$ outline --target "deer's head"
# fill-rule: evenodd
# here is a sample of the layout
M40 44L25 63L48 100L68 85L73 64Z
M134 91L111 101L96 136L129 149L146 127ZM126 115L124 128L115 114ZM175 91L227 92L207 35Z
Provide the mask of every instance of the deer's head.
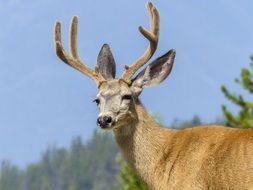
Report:
M99 53L97 60L97 64L94 69L87 67L79 58L77 50L77 17L73 17L70 29L70 50L71 54L66 53L63 48L61 38L61 25L58 21L55 26L55 42L56 52L59 58L67 64L83 73L95 81L98 89L98 93L94 101L96 102L100 110L100 113L97 120L97 124L102 128L106 129L119 128L136 119L135 104L138 100L138 97L144 88L158 84L164 80L169 75L172 68L175 56L175 50L170 50L165 54L152 62L137 75L138 76L133 77L137 70L145 64L152 56L156 50L159 36L159 14L157 10L150 1L147 5L150 14L151 30L148 31L142 27L139 27L140 32L149 40L149 46L143 55L136 60L133 64L125 66L125 70L121 77L115 80L116 66L113 56L109 47L106 43L103 45Z

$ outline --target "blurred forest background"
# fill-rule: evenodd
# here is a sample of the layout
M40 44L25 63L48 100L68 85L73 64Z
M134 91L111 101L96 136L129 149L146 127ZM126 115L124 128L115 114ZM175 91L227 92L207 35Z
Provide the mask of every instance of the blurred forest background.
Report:
M110 133L99 131L95 131L91 139L84 143L81 137L75 137L72 141L69 147L65 148L50 147L42 154L39 162L30 164L26 168L21 169L7 160L2 161L0 175L0 189L3 190L147 190L148 188L143 182L139 180L135 173L129 168L120 155L119 150L113 137ZM253 99L247 100L241 95L235 92L231 92L224 86L220 86L225 97L238 107L239 113L233 114L224 104L222 108L224 115L224 120L217 121L213 122L233 127L249 128L253 126ZM234 81L243 87L249 94L253 95L253 55L251 61L250 68L243 68L239 77ZM181 122L177 121L169 127L180 129L203 124L201 120L198 116L196 116L189 121ZM162 119L156 116L158 123Z

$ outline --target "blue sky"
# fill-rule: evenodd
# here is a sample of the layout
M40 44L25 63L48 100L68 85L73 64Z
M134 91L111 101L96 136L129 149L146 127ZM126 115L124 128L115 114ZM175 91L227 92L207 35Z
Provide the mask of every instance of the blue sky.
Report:
M23 166L38 159L41 153L48 145L67 146L73 136L81 135L86 139L90 137L96 126L95 121L98 113L96 107L92 101L96 94L95 84L85 76L65 65L56 57L53 44L53 25L58 19L62 22L64 41L67 47L69 21L73 15L79 15L79 51L82 58L90 66L94 66L96 62L96 57L103 43L109 43L117 63L117 77L122 72L124 64L130 63L143 53L148 42L139 34L137 29L140 24L148 27L148 16L145 8L146 0L140 0L119 1L113 0L102 1L96 0L75 1L63 0L22 0L0 0L0 132L0 160L7 159L18 165ZM161 22L160 42L154 58L173 48L177 50L177 56L171 76L161 85L145 90L141 96L143 103L150 112L159 113L168 125L175 119L188 119L197 114L207 122L213 121L221 115L221 104L229 104L220 91L220 85L224 84L236 91L242 90L232 81L239 75L241 67L247 67L249 62L249 56L253 51L253 29L252 25L253 13L253 1L249 0L219 0L207 1L199 0L185 1L171 0L167 1L153 0L160 12Z

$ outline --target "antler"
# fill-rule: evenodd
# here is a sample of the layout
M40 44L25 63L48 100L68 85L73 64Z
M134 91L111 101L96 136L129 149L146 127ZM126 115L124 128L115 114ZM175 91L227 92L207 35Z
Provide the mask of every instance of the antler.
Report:
M139 30L143 36L149 40L149 45L148 47L142 56L137 59L131 66L125 65L125 70L121 78L123 80L129 84L131 83L131 78L140 67L141 67L151 58L155 51L157 47L159 35L159 14L155 6L150 2L148 2L147 7L148 10L150 15L150 23L151 29L152 30L148 31L140 25Z
M88 67L80 60L77 49L77 29L78 19L75 15L72 19L70 29L70 48L71 54L69 54L64 50L61 39L61 24L60 22L56 22L55 29L55 43L56 53L61 60L70 66L78 70L92 79L96 82L98 86L105 80L96 70L91 69Z

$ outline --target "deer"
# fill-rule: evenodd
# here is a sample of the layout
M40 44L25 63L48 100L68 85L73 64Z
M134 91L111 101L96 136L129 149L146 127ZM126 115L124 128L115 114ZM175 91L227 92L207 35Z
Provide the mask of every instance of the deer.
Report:
M144 88L157 85L166 79L171 72L175 58L176 52L173 48L160 57L148 64L143 70L136 74L139 69L147 64L153 55L157 48L160 28L160 19L158 11L152 2L148 2L147 7L150 17L150 31L140 26L139 31L149 42L148 46L144 53L131 64L125 66L123 73L119 78L115 78L116 70L116 66L114 58L108 44L103 45L97 57L97 63L94 69L90 68L80 59L77 48L77 33L78 17L73 16L70 26L70 53L65 51L62 44L61 35L61 23L56 21L55 28L55 45L56 53L62 61L95 81L98 91L95 101L98 107L100 112L96 121L98 126L103 129L112 131L117 142L124 157L128 163L136 172L144 182L146 182L150 189L159 190L203 190L207 189L216 190L240 190L253 189L253 129L245 129L233 128L217 125L203 125L190 128L180 129L174 129L161 126L145 109L139 97Z

